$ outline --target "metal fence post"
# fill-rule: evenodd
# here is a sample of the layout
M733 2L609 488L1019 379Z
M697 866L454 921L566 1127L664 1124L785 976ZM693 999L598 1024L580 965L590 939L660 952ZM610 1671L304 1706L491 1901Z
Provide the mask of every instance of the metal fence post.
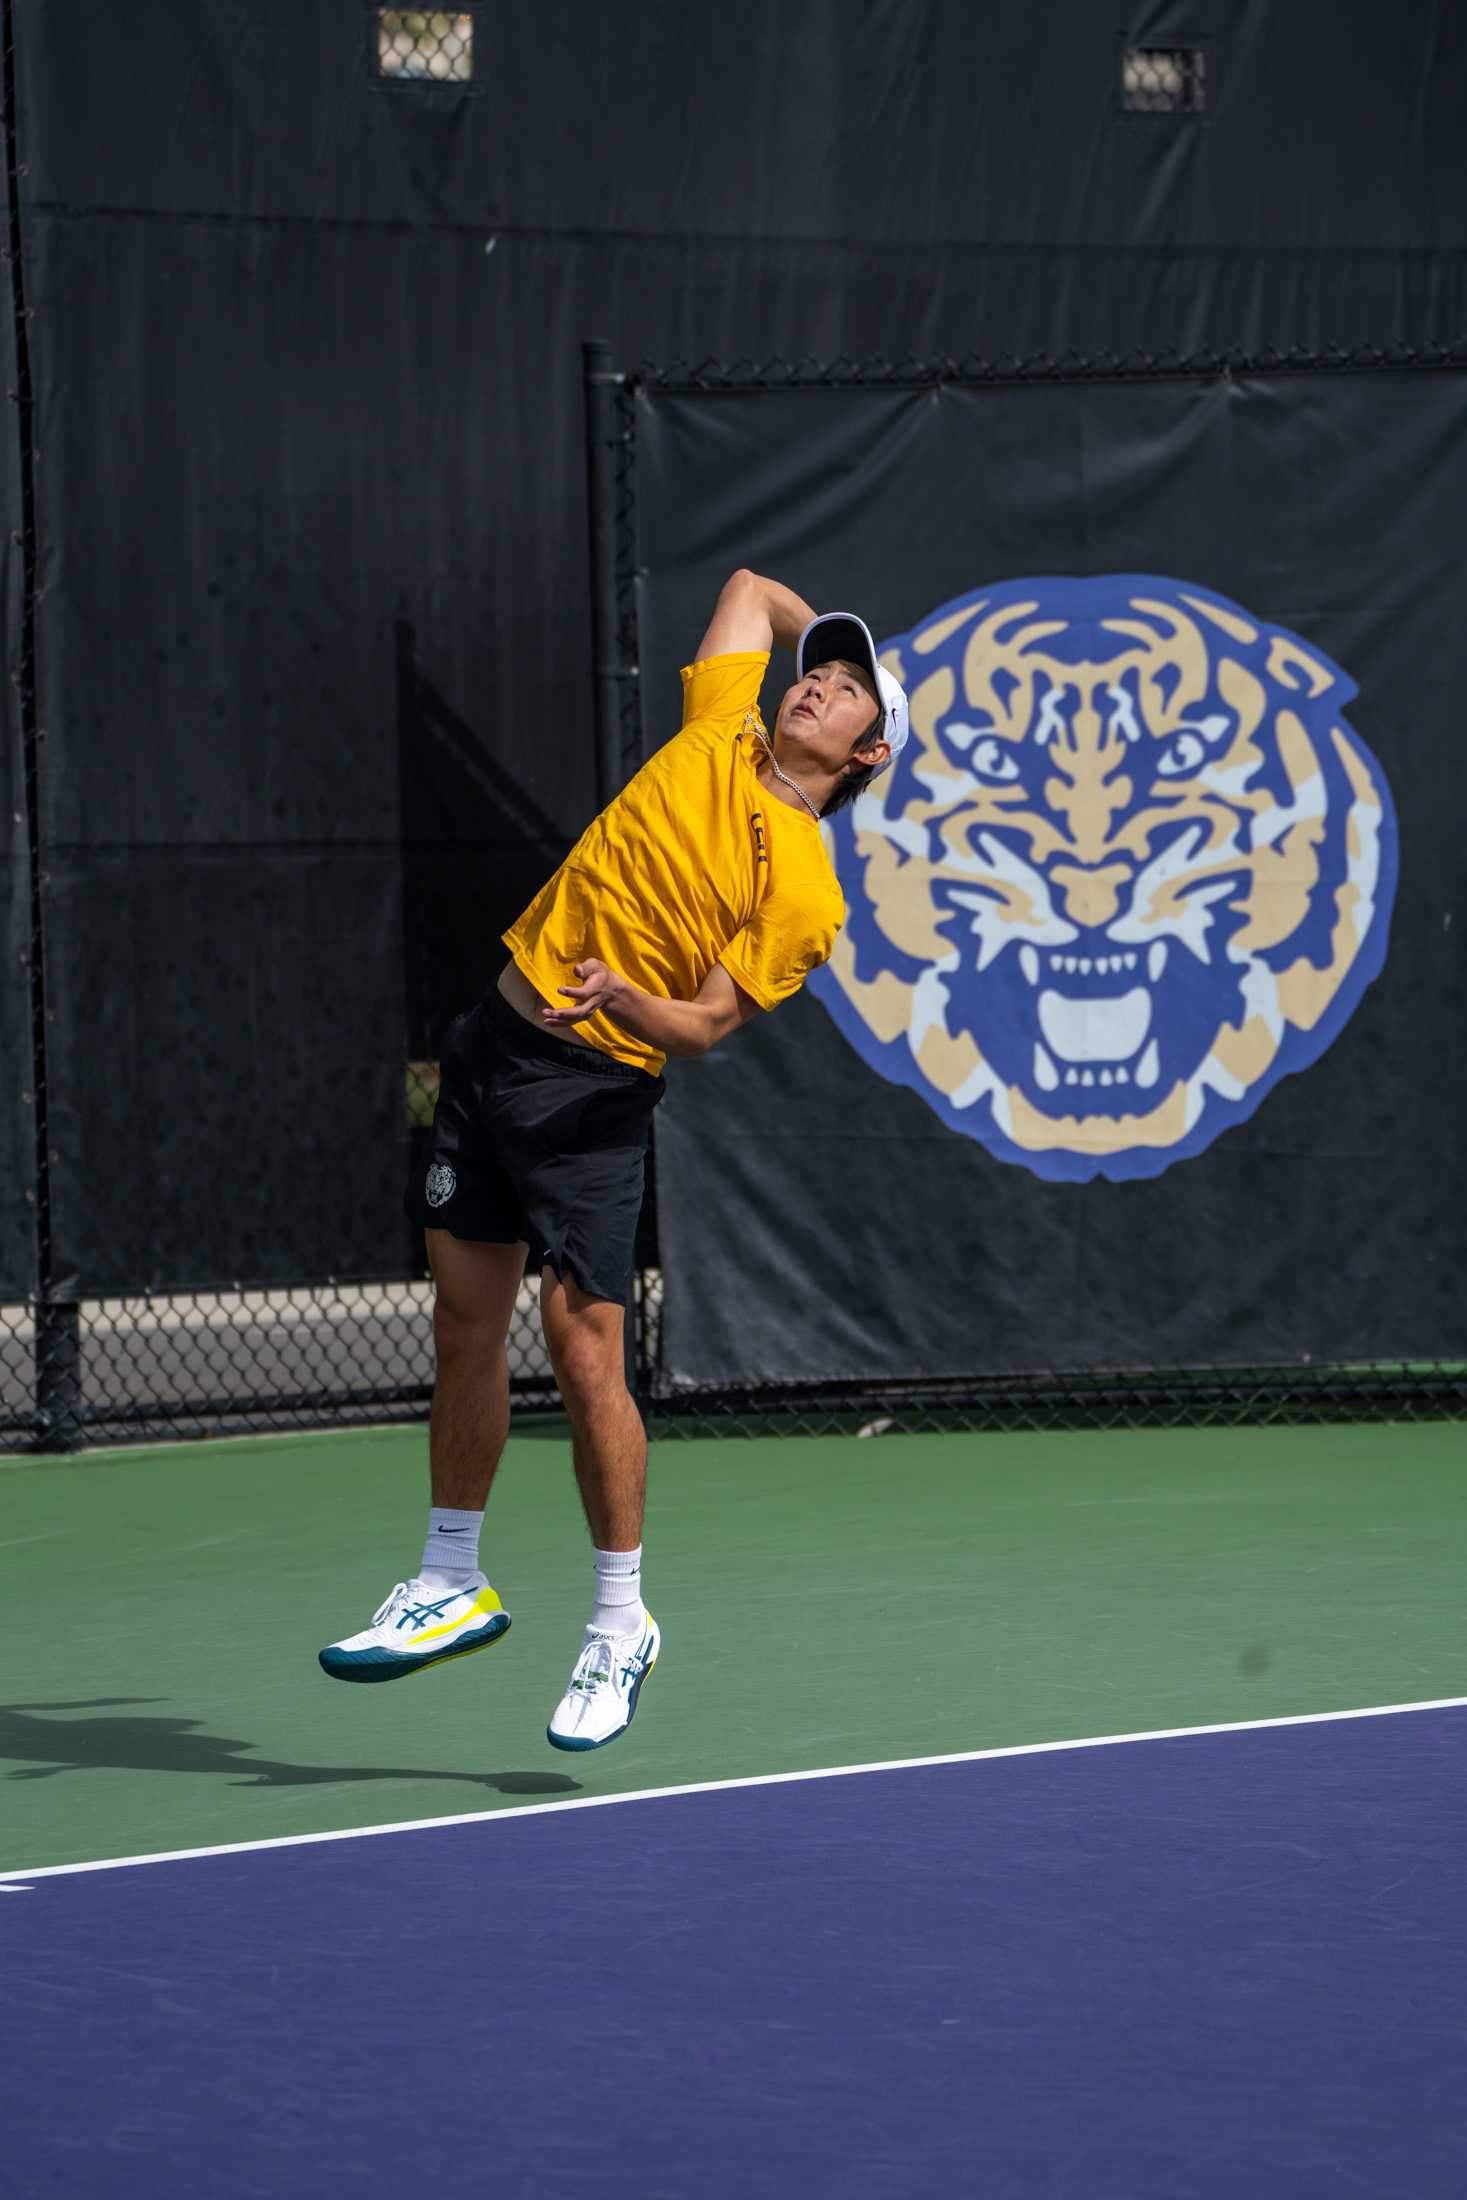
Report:
M33 1428L37 1450L71 1450L79 1442L81 1395L80 1322L77 1302L52 1297L53 1256L51 1222L49 1103L42 827L40 780L43 734L39 721L36 654L37 550L34 407L20 182L24 172L18 149L17 83L14 0L5 0L0 21L0 65L7 206L6 258L14 328L15 388L10 394L16 410L20 504L20 583L18 657L12 676L22 753L26 811L31 936L28 963L30 998L31 1057L28 1099L34 1136L35 1282Z
M612 366L609 345L598 339L583 345L589 509L593 658L598 805L606 806L624 782L621 735L622 685L630 669L622 661L617 582L616 493L621 426L618 419L618 395L626 378Z
M637 675L635 663L627 663L622 608L619 600L618 479L625 460L626 425L620 417L625 376L613 367L609 344L599 339L583 343L592 627L597 804L605 808L626 780L623 722L626 683ZM642 1406L647 1394L645 1339L645 1282L639 1273L634 1278L623 1324L627 1388Z
M76 1301L55 1300L43 1295L36 1307L35 1334L35 1386L36 1448L45 1452L71 1451L79 1446L82 1366L79 1306Z

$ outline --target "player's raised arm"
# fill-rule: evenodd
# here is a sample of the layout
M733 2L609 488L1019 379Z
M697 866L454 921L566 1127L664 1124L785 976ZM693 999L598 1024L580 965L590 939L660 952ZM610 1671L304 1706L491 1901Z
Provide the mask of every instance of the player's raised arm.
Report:
M816 613L805 601L785 585L741 567L725 583L695 656L698 662L724 654L768 652L775 643L792 650Z

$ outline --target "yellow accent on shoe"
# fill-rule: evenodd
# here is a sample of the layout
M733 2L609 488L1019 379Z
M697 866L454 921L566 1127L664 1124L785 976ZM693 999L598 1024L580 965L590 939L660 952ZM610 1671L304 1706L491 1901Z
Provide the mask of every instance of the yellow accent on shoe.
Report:
M502 1641L509 1630L508 1625L505 1629L485 1640L470 1641L450 1648L430 1658L407 1662L407 1669L403 1677L411 1677L436 1671L441 1664L466 1655L478 1654Z
M503 1609L501 1601L492 1587L486 1586L477 1596L466 1614L451 1622L442 1623L412 1638L405 1650L410 1651L425 1643L459 1629L472 1616L486 1616Z

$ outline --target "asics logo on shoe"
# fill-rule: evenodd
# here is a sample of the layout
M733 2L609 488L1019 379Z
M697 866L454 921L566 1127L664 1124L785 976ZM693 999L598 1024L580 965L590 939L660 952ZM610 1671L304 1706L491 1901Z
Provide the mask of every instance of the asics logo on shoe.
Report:
M435 1598L427 1582L399 1583L374 1615L371 1627L321 1651L320 1664L335 1679L378 1681L424 1669L446 1658L458 1657L489 1647L506 1633L511 1622L492 1587L477 1574L470 1577L468 1587L451 1588Z
M427 1604L406 1605L398 1622L399 1629L406 1625L421 1626L443 1614L449 1606L459 1600L462 1595L462 1591L453 1591L435 1603Z

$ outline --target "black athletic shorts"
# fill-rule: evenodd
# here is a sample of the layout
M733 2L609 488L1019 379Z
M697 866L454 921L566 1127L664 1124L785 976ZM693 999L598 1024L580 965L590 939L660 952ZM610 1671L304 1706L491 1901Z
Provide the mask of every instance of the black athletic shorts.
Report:
M652 1114L666 1087L664 1079L530 1024L494 989L449 1027L442 1044L438 1101L427 1161L415 1169L404 1201L410 1218L424 1228L444 1228L457 1238L502 1243L527 1240L531 1274L549 1265L563 1282L568 1273L590 1296L627 1304Z

